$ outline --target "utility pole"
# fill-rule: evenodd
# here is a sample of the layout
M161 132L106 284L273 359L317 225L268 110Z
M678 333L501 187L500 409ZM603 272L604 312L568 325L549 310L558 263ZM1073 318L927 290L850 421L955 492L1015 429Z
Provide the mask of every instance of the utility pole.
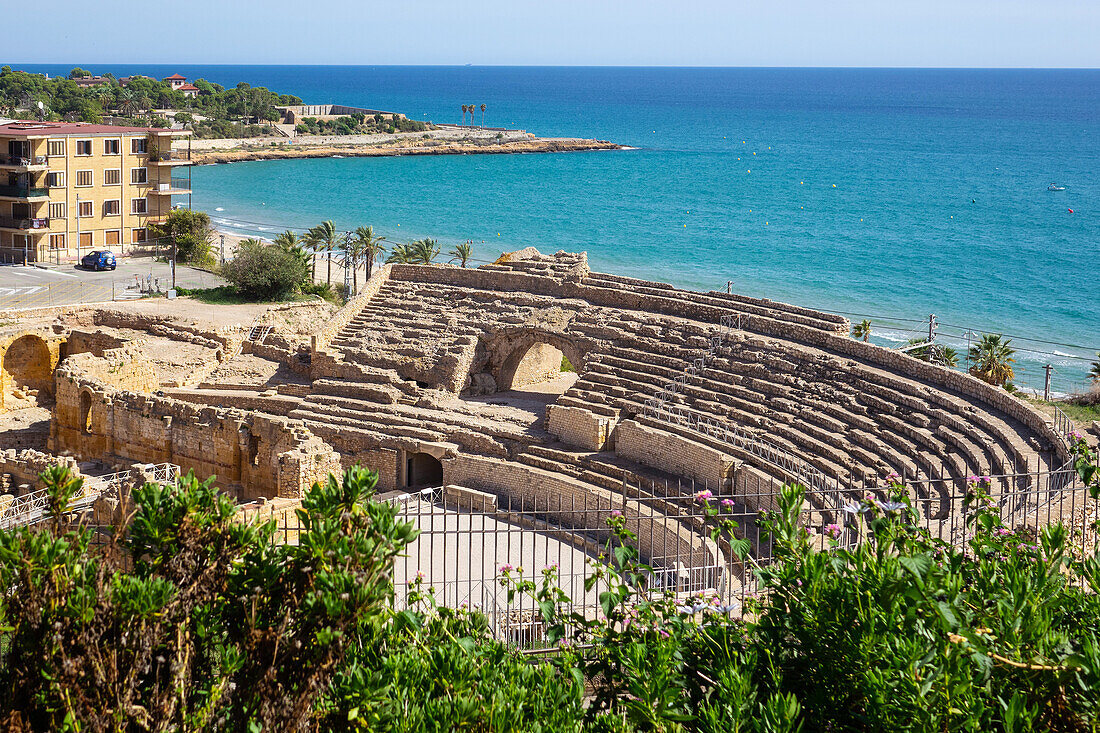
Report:
M220 237L220 262L224 267L225 261L225 236L223 233Z
M929 318L928 341L930 343L935 343L935 338L937 323L935 314L930 314Z
M171 268L172 290L175 290L176 286L176 267L177 245L177 233L172 233L172 245Z
M345 298L349 300L352 296L351 289L351 274L349 266L349 251L351 236L351 232L346 230L344 245L344 288Z
M727 294L732 294L732 280L728 280L727 283Z
M1051 373L1053 368L1051 364L1048 364L1043 367L1045 371L1044 400L1048 402L1051 400Z

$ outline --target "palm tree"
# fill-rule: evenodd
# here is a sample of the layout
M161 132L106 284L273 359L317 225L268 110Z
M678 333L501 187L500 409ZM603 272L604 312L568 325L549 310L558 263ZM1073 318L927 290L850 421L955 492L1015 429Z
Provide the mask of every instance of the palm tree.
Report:
M1091 363L1091 369L1089 373L1089 376L1092 382L1096 384L1100 384L1100 352L1097 352L1098 361Z
M480 108L482 115L482 127L486 126L485 125L485 113L487 108L485 103L480 104Z
M466 116L467 110L468 112L468 107L465 103L461 105L462 109L462 124L465 125Z
M389 256L388 256L385 263L406 264L411 264L414 260L414 256L411 251L409 244L401 243L394 245Z
M945 346L938 346L934 348L933 357L933 361L947 367L953 368L957 368L959 359L958 352L953 348Z
M364 258L367 281L371 277L374 264L386 250L382 243L387 239L383 237L375 237L372 226L361 226L356 229L353 244L358 256Z
M432 264L434 260L441 252L436 240L428 238L413 242L410 246L410 251L414 264Z
M865 319L853 326L852 335L854 338L861 339L865 342L867 342L872 331L871 322Z
M979 342L971 346L969 356L972 365L969 369L969 373L986 382L995 386L1006 386L1015 376L1013 367L1015 350L1010 347L1011 340L1003 340L1003 336L999 334L983 334Z
M292 254L308 268L311 263L311 255L301 246L306 240L290 230L286 231L274 237L273 244L284 249Z
M465 268L472 255L472 245L468 242L463 242L450 251L451 258L450 263L459 260L461 267Z
M470 117L470 123L472 127L475 124L474 115L476 109L476 105L473 104L469 105Z
M307 239L313 247L315 252L322 251L326 252L327 268L326 284L331 285L331 275L332 253L340 248L337 238L338 234L334 224L331 220L327 220L310 229L307 234ZM314 263L314 277L315 275L315 261Z

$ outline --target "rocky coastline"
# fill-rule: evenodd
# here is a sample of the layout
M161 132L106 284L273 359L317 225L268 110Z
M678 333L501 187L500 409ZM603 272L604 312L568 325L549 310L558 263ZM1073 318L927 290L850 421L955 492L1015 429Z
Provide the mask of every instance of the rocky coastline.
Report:
M216 164L264 160L337 157L375 157L421 155L517 154L522 153L546 153L625 149L620 145L608 141L576 138L540 138L529 136L523 139L495 140L491 138L469 139L407 138L382 141L374 140L358 144L345 142L313 144L298 142L293 144L247 145L231 148L193 149L190 156L195 164Z

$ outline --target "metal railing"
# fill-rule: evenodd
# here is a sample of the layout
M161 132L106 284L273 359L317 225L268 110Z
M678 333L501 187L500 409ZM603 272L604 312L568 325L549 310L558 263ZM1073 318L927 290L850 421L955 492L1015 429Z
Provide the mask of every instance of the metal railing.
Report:
M191 157L189 151L181 151L173 150L156 153L149 153L149 161L153 163L162 162L191 162Z
M0 185L0 195L12 197L25 198L44 196L49 196L49 188L43 187L34 187L14 185Z
M4 154L0 154L0 165L23 166L42 165L46 165L47 161L47 156L35 156L29 157Z
M19 218L0 216L0 227L24 230L41 230L48 229L50 225L50 218Z
M15 498L0 511L0 530L18 526L33 525L46 519L49 505L49 489L43 488ZM133 470L99 476L84 476L82 486L69 500L66 511L71 512L86 509L105 492L133 478L136 473ZM175 480L179 474L179 467L169 462L148 467L143 472L151 475L151 480L161 483L168 483Z

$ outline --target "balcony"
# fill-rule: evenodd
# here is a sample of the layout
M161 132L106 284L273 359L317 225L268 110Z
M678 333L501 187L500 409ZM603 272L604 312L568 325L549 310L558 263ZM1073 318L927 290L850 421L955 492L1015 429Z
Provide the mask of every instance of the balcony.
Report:
M192 161L190 156L189 151L173 151L157 153L150 153L148 162L152 165L174 166L185 165L190 165Z
M0 217L0 229L13 230L22 232L33 231L43 232L49 229L50 221L48 218L22 218Z
M46 156L35 156L29 157L6 154L0 154L0 167L11 167L28 170L35 169L45 169L47 166L47 160Z
M0 197L5 197L23 199L49 198L49 189L45 187L34 187L15 185L0 185Z
M168 196L189 194L191 193L190 182L188 179L178 179L174 178L169 182L162 182L154 184L149 193L151 195L164 195Z

